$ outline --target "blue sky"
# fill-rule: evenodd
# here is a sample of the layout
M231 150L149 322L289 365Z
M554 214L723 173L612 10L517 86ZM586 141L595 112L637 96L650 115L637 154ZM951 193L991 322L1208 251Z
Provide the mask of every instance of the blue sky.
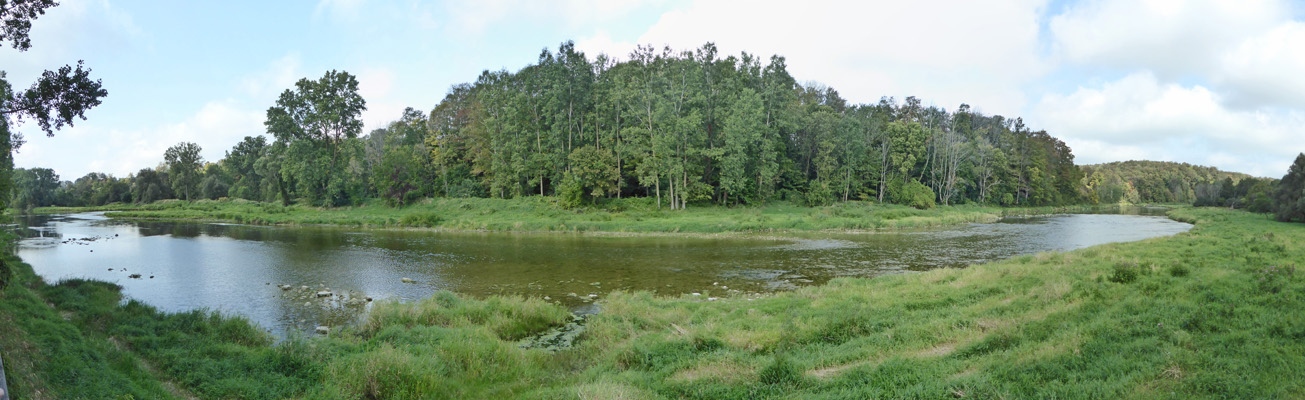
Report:
M471 81L484 69L517 69L534 61L541 49L571 39L592 58L602 51L621 58L637 43L688 49L712 40L725 53L781 54L797 79L831 85L853 102L876 102L880 96L910 96L953 110L963 101L990 115L1022 116L1035 129L1044 129L1071 144L1080 164L1135 159L1180 161L1267 176L1280 177L1296 154L1305 150L1305 41L1301 5L1287 1L1221 1L1187 0L845 2L739 2L698 0L433 2L353 0L180 2L107 0L66 0L33 23L31 51L0 50L0 67L16 87L27 87L41 71L84 59L110 93L101 106L87 113L88 119L47 139L32 125L18 127L30 140L15 157L17 167L52 167L66 180L96 171L122 176L160 163L164 149L184 140L201 144L205 158L215 162L243 136L261 134L265 109L300 77L315 78L332 68L358 75L369 109L364 115L368 131L398 117L404 106L430 110L451 85Z

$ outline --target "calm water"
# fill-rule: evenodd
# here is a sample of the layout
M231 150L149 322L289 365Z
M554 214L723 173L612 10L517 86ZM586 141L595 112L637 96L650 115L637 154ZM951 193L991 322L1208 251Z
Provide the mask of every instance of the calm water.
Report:
M18 254L49 282L67 278L87 278L119 283L127 295L171 312L207 308L245 315L277 335L347 322L369 306L364 298L417 300L443 289L471 295L508 294L548 297L582 313L591 308L590 293L600 298L612 290L648 290L663 294L699 293L716 297L731 292L766 292L822 283L841 276L866 276L960 266L1035 252L1076 249L1109 242L1131 241L1185 232L1192 226L1141 211L1139 215L1080 214L1008 219L996 224L973 224L944 229L902 233L804 234L783 237L624 237L566 234L450 233L299 227L268 227L222 224L114 221L96 213L26 217ZM329 289L334 296L318 298L315 292Z

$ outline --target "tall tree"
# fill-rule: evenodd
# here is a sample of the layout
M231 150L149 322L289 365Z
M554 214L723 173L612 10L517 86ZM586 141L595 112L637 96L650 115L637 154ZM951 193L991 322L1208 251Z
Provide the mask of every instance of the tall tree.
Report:
M280 95L275 105L267 110L266 129L280 142L285 144L286 151L281 170L282 174L294 174L299 193L313 201L327 205L339 205L351 200L349 183L344 179L355 153L362 148L348 143L358 138L362 129L361 112L366 110L365 100L358 94L358 80L348 72L331 70L315 81L305 78L298 81L293 90L287 89Z
M1281 180L1276 193L1277 217L1278 221L1298 221L1305 222L1305 153L1300 153L1293 164Z
M198 195L199 183L202 178L201 169L205 162L200 154L201 148L197 144L189 142L182 142L167 149L165 153L165 161L168 166L173 191L188 201Z

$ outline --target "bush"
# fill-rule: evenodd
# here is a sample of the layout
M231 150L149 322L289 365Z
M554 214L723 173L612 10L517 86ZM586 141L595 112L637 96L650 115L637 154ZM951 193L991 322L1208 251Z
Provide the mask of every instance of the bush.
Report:
M1172 277L1183 277L1188 275L1190 271L1187 267L1181 264L1175 263L1169 267L1168 271Z
M416 213L403 216L398 223L403 226L424 227L433 227L439 225L442 221L442 217L434 213Z
M891 189L892 198L890 200L894 203L904 205L923 210L930 209L935 206L935 193L927 186L915 180L904 183L900 183L894 182Z
M1112 282L1126 284L1136 281L1139 276L1143 275L1145 271L1143 267L1137 264L1128 262L1115 264L1112 274L1106 279Z
M827 183L823 182L818 182L813 184L805 194L804 198L805 202L808 206L825 206L833 203L835 199L833 194Z
M7 286L12 278L12 273L8 264L8 263L3 260L0 260L0 291L3 291Z

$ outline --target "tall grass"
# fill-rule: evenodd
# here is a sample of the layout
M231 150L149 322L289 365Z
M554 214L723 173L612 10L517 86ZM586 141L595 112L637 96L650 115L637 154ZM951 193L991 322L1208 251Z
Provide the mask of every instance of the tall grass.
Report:
M36 213L62 213L84 211L110 211L107 215L117 218L218 221L254 224L301 225L319 224L370 227L410 227L455 230L607 232L692 232L701 233L779 231L848 230L910 228L994 221L1004 212L1001 208L970 206L941 207L925 211L897 205L851 202L822 207L805 207L782 203L745 207L697 206L682 210L658 209L650 198L610 199L598 206L575 210L561 207L554 198L536 196L514 199L432 199L402 208L390 207L377 202L355 207L322 208L231 200L185 202L170 200L143 205L122 204L88 208L39 208Z

